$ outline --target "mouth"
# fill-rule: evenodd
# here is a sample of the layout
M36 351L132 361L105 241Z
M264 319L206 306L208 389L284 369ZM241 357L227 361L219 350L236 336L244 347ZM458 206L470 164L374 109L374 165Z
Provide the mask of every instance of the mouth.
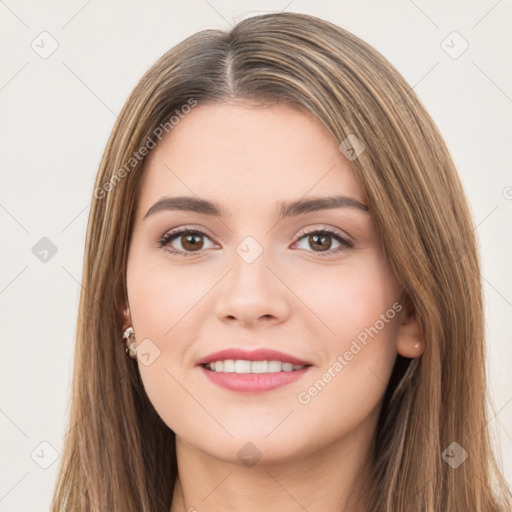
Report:
M305 375L313 365L304 361L273 351L260 350L250 353L250 359L225 359L222 353L213 354L198 364L198 366L208 382L226 390L240 393L253 394L264 393L295 382ZM277 358L269 359L262 359L261 353ZM281 354L278 359L275 354ZM231 356L234 351L230 351Z
M250 350L238 348L228 348L210 354L197 361L197 365L207 365L207 369L214 371L219 371L241 373L271 373L283 371L291 371L296 370L303 366L312 365L309 361L303 360L289 354L272 349L262 348Z
M231 359L219 360L206 363L200 365L206 370L214 372L223 373L250 374L264 374L269 373L292 372L298 371L311 365L307 364L303 365L299 365L281 361L279 360L253 360L255 361L239 359L235 360Z
M238 348L229 348L211 354L199 360L197 364L207 381L227 390L242 393L261 393L273 390L296 381L306 374L313 365L309 362L296 357L273 349L261 348L250 351Z

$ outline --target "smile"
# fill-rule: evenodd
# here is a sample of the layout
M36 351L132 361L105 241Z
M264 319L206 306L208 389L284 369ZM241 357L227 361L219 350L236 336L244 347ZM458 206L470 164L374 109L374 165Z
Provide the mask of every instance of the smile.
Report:
M251 361L238 359L238 360L229 359L227 360L210 362L210 363L203 365L209 370L217 372L244 374L255 374L285 372L290 372L302 369L306 365L295 365L291 363L278 361L278 360Z
M217 386L230 391L252 394L268 392L292 383L298 380L308 372L311 366L293 365L290 363L284 363L280 361L258 361L236 360L227 360L223 361L216 361L198 366L209 382Z

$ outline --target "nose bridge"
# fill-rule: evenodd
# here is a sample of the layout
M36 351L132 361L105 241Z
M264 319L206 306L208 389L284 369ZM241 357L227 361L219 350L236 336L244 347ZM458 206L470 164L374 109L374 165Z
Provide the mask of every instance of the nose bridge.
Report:
M256 299L256 295L265 295L272 292L274 285L269 278L272 277L268 267L272 265L269 248L265 246L261 236L257 237L261 240L261 242L251 235L247 235L235 248L235 252L231 260L232 268L230 280L233 289L231 291L244 293L244 290L252 294Z
M217 313L220 318L234 317L245 322L252 322L261 317L272 317L282 319L286 313L287 307L286 287L284 287L270 269L276 266L272 263L271 250L265 248L254 236L248 235L236 247L230 262L231 271L226 275L226 282L220 289L220 295L217 308Z

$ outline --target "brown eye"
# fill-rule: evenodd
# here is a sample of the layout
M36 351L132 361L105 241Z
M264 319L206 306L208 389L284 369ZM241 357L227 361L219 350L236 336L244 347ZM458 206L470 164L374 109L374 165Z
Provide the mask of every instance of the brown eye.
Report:
M201 239L202 235L195 233L190 234L182 235L182 245L184 249L190 251L199 250L203 247L203 242Z
M308 241L311 247L317 247L321 249L326 250L330 249L332 243L330 235L326 235L310 234L308 237Z
M201 253L205 246L205 240L211 240L206 234L201 231L184 228L180 230L170 232L164 235L157 245L174 255L187 256ZM353 247L353 243L345 238L338 232L328 229L317 230L305 233L299 238L299 242L305 240L310 249L309 252L313 252L321 256L327 256L342 252ZM333 238L338 245L332 249L333 244Z
M299 239L299 242L305 241L307 246L312 249L308 252L313 252L321 256L327 256L342 252L353 247L354 244L350 241L345 239L339 232L328 229L317 230L304 233ZM333 238L338 245L331 249L333 245Z
M199 253L205 248L205 239L210 239L207 235L201 231L188 229L183 229L181 230L167 233L159 240L159 246L162 248L173 254L187 256Z

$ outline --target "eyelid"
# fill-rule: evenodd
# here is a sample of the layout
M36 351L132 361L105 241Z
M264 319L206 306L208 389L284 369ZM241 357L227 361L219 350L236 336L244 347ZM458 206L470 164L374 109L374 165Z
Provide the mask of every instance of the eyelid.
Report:
M328 231L337 234L348 241L353 243L354 241L353 237L348 233L337 228L334 228L327 225L316 225L318 226L302 228L296 236L296 240L300 238L307 234L318 231ZM168 235L180 233L186 231L197 231L206 234L209 238L214 239L213 235L203 226L189 225L184 225L182 226L165 231L163 235L159 238L161 239Z
M325 227L321 228L305 228L300 235L297 235L294 245L298 243L307 236L316 233L321 233L326 234L337 241L341 245L334 249L331 248L326 251L306 251L306 253L312 253L319 257L324 258L335 257L353 248L355 244L351 236L345 236L345 234L338 229L336 229L329 227Z
M337 240L344 248L330 249L324 252L308 251L321 256L332 256L354 246L354 239L347 233L337 228L333 228L327 225L322 226L318 226L302 228L294 238L293 246L299 242L306 236L315 233L326 233ZM190 233L196 233L204 235L208 238L215 244L214 237L210 235L208 230L202 226L185 225L167 231L158 239L157 246L175 255L187 256L203 254L207 250L191 251L192 252L170 249L167 247L170 243L172 238L176 239L183 235Z
M298 239L310 233L326 231L332 234L335 234L346 241L352 244L355 242L352 236L345 231L326 225L318 225L312 228L308 227L304 228L298 233L297 238Z
M171 238L177 239L186 234L191 233L197 233L201 235L204 235L211 240L214 245L218 245L214 241L214 237L210 235L208 230L202 226L199 227L191 225L186 225L166 231L158 240L156 244L158 248L166 250L172 254L189 255L200 254L204 252L204 249L196 252L192 252L170 249L166 246L170 245Z

